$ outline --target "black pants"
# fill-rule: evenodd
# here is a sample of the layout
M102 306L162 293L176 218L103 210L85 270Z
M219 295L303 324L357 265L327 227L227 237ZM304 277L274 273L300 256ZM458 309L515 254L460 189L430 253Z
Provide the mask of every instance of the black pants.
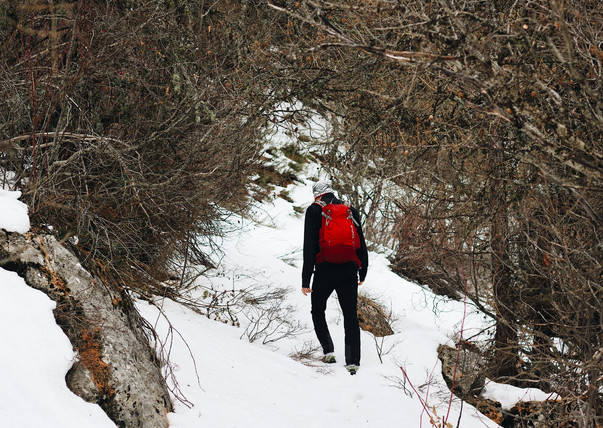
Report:
M356 265L352 263L339 265L323 263L317 266L314 277L311 296L312 312L312 318L316 334L325 354L334 351L334 347L327 324L325 314L328 299L335 290L342 310L344 319L345 345L345 352L346 364L360 365L360 332L357 315L358 278Z

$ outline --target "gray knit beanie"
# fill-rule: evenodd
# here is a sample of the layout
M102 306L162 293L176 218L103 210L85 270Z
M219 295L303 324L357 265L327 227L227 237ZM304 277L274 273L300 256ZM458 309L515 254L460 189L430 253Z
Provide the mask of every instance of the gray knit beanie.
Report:
M313 194L315 199L325 194L330 193L334 193L334 191L332 187L332 182L329 180L322 180L315 183L312 188Z

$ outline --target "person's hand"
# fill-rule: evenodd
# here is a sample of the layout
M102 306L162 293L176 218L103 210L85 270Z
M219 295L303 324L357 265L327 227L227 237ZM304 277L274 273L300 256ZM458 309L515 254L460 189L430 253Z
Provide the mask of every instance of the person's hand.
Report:
M311 288L302 288L302 294L303 292L304 296L306 296L313 291L312 290Z
M358 284L358 286L360 286L365 282L363 281L359 281Z

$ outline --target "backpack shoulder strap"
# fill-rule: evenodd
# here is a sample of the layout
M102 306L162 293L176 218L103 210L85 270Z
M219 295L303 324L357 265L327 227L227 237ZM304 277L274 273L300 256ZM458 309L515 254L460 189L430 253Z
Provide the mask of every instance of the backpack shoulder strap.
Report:
M345 205L348 209L348 215L351 220L356 227L359 227L359 225L354 216L352 211L351 204L350 202L345 202Z
M321 208L321 216L325 218L326 224L327 226L329 223L331 219L332 221L332 217L325 212L324 208L328 205L330 205L325 202L326 201L318 200L313 203L314 204L316 204L320 206Z

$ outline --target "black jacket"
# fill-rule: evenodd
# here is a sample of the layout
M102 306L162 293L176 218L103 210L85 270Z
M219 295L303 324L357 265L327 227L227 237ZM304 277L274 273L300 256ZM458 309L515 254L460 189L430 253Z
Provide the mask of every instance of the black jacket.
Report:
M319 232L322 222L322 207L314 203L307 208L305 216L304 241L303 250L302 288L309 288L311 277L314 271L317 255L320 251L319 244ZM361 263L359 270L359 281L364 281L367 274L368 262L368 253L365 240L361 226L356 226L360 240L360 248L356 251L357 256ZM344 269L357 268L356 262L352 262L341 265L325 262L320 265L326 265L335 269L339 267ZM332 203L339 204L343 202L336 198L331 192L322 196L322 200L326 203ZM358 211L352 207L351 211L358 225L361 225Z

